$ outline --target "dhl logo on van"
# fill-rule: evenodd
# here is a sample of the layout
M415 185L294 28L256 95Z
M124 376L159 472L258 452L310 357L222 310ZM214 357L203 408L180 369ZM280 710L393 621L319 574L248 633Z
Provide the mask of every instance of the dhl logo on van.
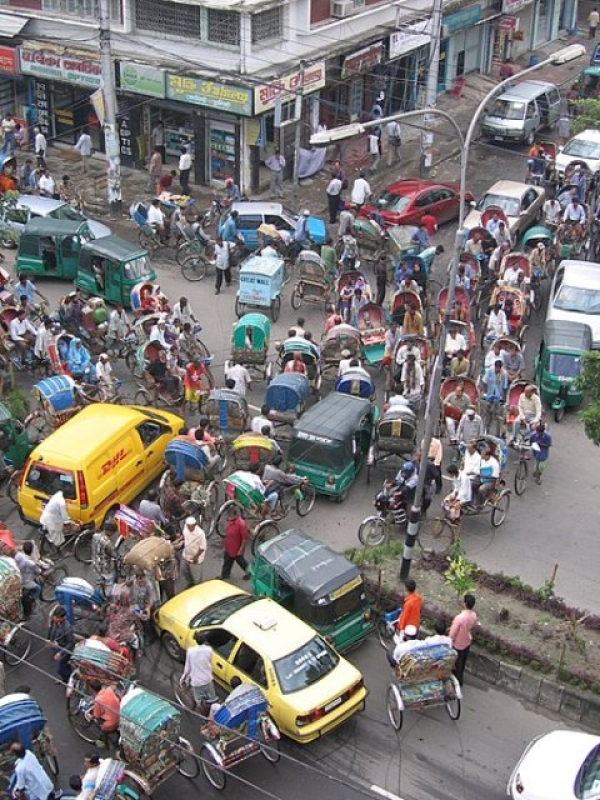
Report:
M127 452L125 448L122 448L112 457L102 464L100 472L100 477L104 476L108 473L127 457Z

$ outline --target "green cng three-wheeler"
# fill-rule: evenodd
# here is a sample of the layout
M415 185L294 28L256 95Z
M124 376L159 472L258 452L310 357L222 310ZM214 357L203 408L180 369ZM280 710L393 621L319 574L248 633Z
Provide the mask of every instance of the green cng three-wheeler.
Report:
M79 255L82 243L91 240L92 236L87 222L66 220L58 220L50 218L40 218L32 220L26 224L20 237L15 265L16 274L25 273L29 276L37 276L71 280L76 279L79 263Z
M536 381L540 389L541 400L552 409L556 423L561 421L567 408L579 406L583 399L583 393L577 382L581 369L581 355L592 349L592 333L588 324L569 321L551 320L546 322L538 356L536 358Z
M83 243L80 250L78 271L75 283L86 294L99 296L109 303L120 303L126 306L131 306L131 291L135 285L156 280L156 275L150 264L147 252L137 244L115 235L112 235Z
M373 407L369 400L336 392L328 395L303 414L301 418L294 423L288 455L288 463L297 475L306 477L319 493L327 495L339 501L343 500L368 456L373 430Z
M325 545L315 540L299 529L290 529L259 546L252 567L252 589L254 594L274 599L317 630L341 653L359 644L370 634L374 627L366 596L362 574L359 569L344 556L335 552Z

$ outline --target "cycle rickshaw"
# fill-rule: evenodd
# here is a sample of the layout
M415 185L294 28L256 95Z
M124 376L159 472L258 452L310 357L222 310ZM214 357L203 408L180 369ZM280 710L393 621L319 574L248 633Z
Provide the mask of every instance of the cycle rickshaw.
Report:
M362 339L360 331L356 328L348 324L342 323L331 328L326 335L322 342L321 351L321 357L322 371L323 375L337 372L343 351L348 351L350 358L355 358L360 359L362 352Z
M248 432L240 435L233 441L231 447L233 462L235 470L246 470L256 464L263 466L272 463L275 458L280 454L280 450L270 438L261 434Z
M214 389L209 394L203 407L203 413L208 417L211 430L219 431L219 436L228 442L234 439L246 430L249 416L247 401L236 392L228 389Z
M515 287L505 286L497 286L492 293L490 304L490 308L498 304L502 307L505 313L509 330L509 335L519 340L522 347L524 342L527 326L525 322L528 312L528 302L524 293L519 289Z
M440 389L440 425L443 431L446 425L445 421L447 417L453 419L458 427L462 415L458 409L446 402L447 398L456 391L457 385L462 385L464 394L468 399L469 405L477 411L479 408L480 394L475 380L469 377L464 377L448 377L443 380Z
M365 359L370 366L377 366L383 361L385 347L386 317L384 309L374 303L369 302L360 309L357 314L357 324L362 338L364 355Z
M335 303L338 310L343 319L348 323L352 324L352 306L355 293L360 290L363 299L367 302L371 302L372 296L370 287L364 273L355 268L341 273L337 279L335 292L336 296Z
M271 322L265 315L258 313L244 314L233 326L231 349L231 358L252 372L259 374L267 381L271 378L272 365L268 361L271 327ZM225 372L229 366L229 362L225 363Z
M55 782L59 772L56 746L44 713L38 702L25 692L14 692L6 695L0 699L0 775L4 789L8 793L8 784L14 768L15 757L10 750L11 743L19 742L27 749L31 751L45 767Z
M576 223L563 222L557 229L554 240L554 244L558 260L571 259L586 258L586 251L589 247L590 240L589 235L590 228L588 221L584 224ZM586 213L586 219L589 219L589 207L584 204L581 204Z
M318 396L321 388L321 367L319 358L315 350L308 341L300 337L293 337L284 341L279 350L279 367L284 373L286 365L296 357L299 353L306 369L306 375L313 393Z
M395 679L387 689L387 714L391 725L397 732L402 728L405 710L438 705L444 705L451 719L455 721L460 718L462 693L459 682L453 674L457 656L456 652L450 645L439 643L428 644L425 640L401 657L395 668Z
M131 289L130 303L132 311L136 319L147 314L169 313L170 309L168 300L158 284L147 281L136 285Z
M339 393L367 399L373 400L375 396L375 385L370 376L364 374L364 370L356 371L351 368L335 380L335 391Z
M28 632L24 626L24 618L22 600L22 587L20 570L13 559L4 556L0 558L0 654L9 666L16 666L26 659L31 649L31 639Z
M239 276L239 288L236 295L235 310L237 318L242 318L246 309L250 306L269 309L271 318L274 323L278 320L281 308L281 296L284 280L284 260L277 257L265 257L257 255L250 255L241 265Z
M390 304L390 309L391 319L402 326L405 313L405 308L408 304L412 311L417 311L423 315L424 311L423 306L423 302L420 294L416 291L400 288L393 294Z
M292 291L291 300L291 305L294 310L298 310L303 302L321 305L324 313L328 313L333 308L333 294L323 261L318 254L310 250L302 250L297 257L295 265L296 282Z
M38 398L40 408L29 415L26 422L26 427L30 437L37 438L47 435L65 423L81 409L81 405L77 403L74 380L68 375L58 375L38 381L32 388L32 394Z
M211 721L201 727L200 734L205 739L200 754L202 769L206 778L213 787L219 790L224 789L226 784L226 772L235 765L259 753L270 763L276 763L280 760L279 730L268 714L268 703L263 693L256 687L248 685L243 687L244 691L236 696L227 699L218 708Z
M305 411L308 398L310 394L310 381L305 375L298 373L281 373L274 378L267 387L264 404L269 408L269 417L275 424L291 426Z
M370 483L371 468L376 467L378 463L391 457L406 458L413 454L416 447L417 437L417 419L415 413L406 401L399 401L391 404L389 408L384 412L375 429L373 444L370 449L367 461L367 483Z
M219 461L211 465L205 449L200 442L195 443L186 437L177 437L168 443L164 453L164 459L167 467L160 480L160 488L163 492L174 480L183 482L179 490L181 496L184 501L184 508L189 505L190 513L199 506L201 507L203 520L213 521L218 505L218 483L215 479L215 473L222 471L226 463L226 458L221 457L221 448L217 448Z
M383 232L379 226L375 224L370 220L363 217L357 217L354 221L352 228L352 232L357 241L361 259L366 263L376 264L385 251L387 234Z

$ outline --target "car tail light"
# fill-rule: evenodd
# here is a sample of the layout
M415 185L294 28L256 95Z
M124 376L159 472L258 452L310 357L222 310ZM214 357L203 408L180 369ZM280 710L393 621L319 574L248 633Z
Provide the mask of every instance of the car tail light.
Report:
M300 716L296 718L296 724L299 728L310 724L318 720L323 716L324 712L322 708L319 708L312 711L305 715Z
M361 678L359 681L352 686L347 695L349 697L350 697L359 691L363 689L364 685L364 680Z
M77 482L80 504L80 508L86 508L88 505L88 498L84 475L82 471L77 471Z

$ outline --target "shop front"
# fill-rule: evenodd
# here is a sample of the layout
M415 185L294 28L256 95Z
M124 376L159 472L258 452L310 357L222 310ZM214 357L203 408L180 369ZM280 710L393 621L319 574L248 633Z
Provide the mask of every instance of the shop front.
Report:
M7 113L11 113L20 124L26 124L30 114L31 101L28 82L19 76L18 55L16 47L0 46L0 119L4 117Z
M391 114L403 111L411 111L418 107L427 79L432 28L432 18L427 18L409 23L390 35L388 47L388 89L385 113Z
M87 126L92 139L94 150L105 151L101 126L91 98L92 94L101 87L101 69L99 60L91 54L79 50L55 47L39 42L27 42L19 47L20 74L31 79L28 94L33 110L33 121L40 125L46 136L70 144L75 143L83 126Z
M482 54L482 36L485 31L485 26L477 24L482 21L482 10L480 4L471 4L451 13L444 14L442 25L442 38L440 52L440 67L438 87L440 91L448 90L456 79L466 74L480 69Z
M369 117L375 104L386 91L386 71L384 63L385 46L383 41L377 41L346 56L336 57L328 62L326 87L321 93L321 101L322 117L328 128Z
M142 168L150 154L150 135L152 128L152 104L157 101L162 101L166 96L166 70L156 67L132 62L118 61L116 65L116 79L118 90L118 120L121 154L121 163L125 166ZM171 124L165 131L169 139L175 132Z
M514 60L525 54L535 47L536 35L535 31L536 25L535 3L530 0L503 0L502 9L503 16L499 18L501 24L507 28L510 26L510 30L501 30L502 37L509 42L504 45L508 50L509 54L507 58Z

